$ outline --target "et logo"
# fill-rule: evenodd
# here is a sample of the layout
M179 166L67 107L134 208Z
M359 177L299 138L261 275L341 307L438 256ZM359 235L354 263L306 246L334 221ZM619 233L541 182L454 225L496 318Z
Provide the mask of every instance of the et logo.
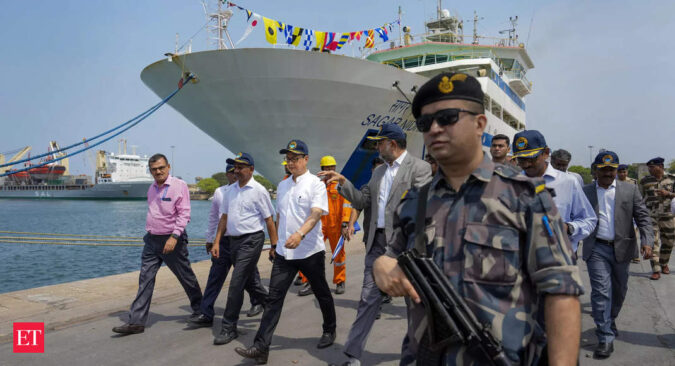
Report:
M15 322L13 325L13 353L44 353L44 322Z

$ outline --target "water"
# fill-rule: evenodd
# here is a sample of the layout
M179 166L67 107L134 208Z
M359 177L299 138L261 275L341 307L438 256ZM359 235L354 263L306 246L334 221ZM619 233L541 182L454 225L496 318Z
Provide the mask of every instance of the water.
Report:
M107 247L17 244L0 243L0 293L140 270L142 247ZM141 237L145 234L144 230L147 205L146 201L12 200L0 199L0 230L23 232L31 232ZM191 220L187 227L189 238L204 239L211 202L207 201L191 201ZM189 251L189 259L193 262L210 258L202 246L190 246ZM0 236L12 236L12 234L0 234Z

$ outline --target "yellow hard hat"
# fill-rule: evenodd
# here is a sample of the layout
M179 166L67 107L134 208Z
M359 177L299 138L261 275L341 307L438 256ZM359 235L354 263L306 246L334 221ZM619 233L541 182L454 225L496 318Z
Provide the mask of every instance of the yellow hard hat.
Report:
M288 165L286 164L288 163L284 160L285 161L282 161L281 165L284 166Z
M330 166L336 166L337 164L335 158L332 156L323 156L320 161L320 165L321 167Z

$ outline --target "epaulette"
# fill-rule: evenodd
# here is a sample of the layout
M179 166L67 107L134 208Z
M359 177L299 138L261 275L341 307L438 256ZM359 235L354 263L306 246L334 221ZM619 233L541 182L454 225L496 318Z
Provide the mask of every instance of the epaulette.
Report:
M510 165L497 164L494 170L494 174L498 175L506 179L515 181L523 183L530 187L535 194L538 194L546 190L545 181L541 178L532 178L528 177L521 173L521 171Z

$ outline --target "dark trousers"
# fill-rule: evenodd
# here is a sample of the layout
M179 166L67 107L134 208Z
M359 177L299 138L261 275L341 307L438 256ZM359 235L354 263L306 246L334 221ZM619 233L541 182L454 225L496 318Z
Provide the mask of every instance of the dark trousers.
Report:
M226 306L223 318L223 329L236 329L237 322L244 298L244 288L248 289L252 299L255 299L257 303L264 303L268 293L262 284L257 270L257 264L260 257L265 238L263 230L258 232L239 236L229 236L230 256L234 268L229 287Z
M211 258L212 265L211 266L200 309L201 313L212 319L215 315L214 306L216 300L220 293L227 276L232 265L230 250L229 237L222 235L219 245L220 251L219 258ZM247 285L246 290L249 294L251 305L258 305L263 303L254 296L254 289ZM253 275L258 283L260 281L260 275L256 266Z
M386 246L385 234L383 230L377 230L370 250L365 257L365 264L363 284L362 290L356 317L349 332L345 345L344 352L347 356L360 359L366 344L368 336L376 319L382 299L381 293L374 280L373 273L373 262L380 256L384 254Z
M615 320L618 316L625 298L627 291L627 284L629 273L629 262L623 263L616 262L613 245L611 246L596 242L591 255L587 261L587 266L591 284L591 296L592 316L596 325L596 335L600 343L608 343L613 341L615 337Z
M336 326L336 316L334 304L331 292L325 277L325 251L321 251L303 259L286 260L283 256L277 254L274 261L270 281L269 292L260 326L254 340L254 345L261 350L268 350L275 329L280 319L284 300L288 290L299 270L306 276L318 301L323 317L323 332L335 332Z
M170 235L158 235L146 234L143 239L145 244L141 257L142 261L139 279L139 287L137 295L131 306L129 324L145 325L148 315L155 283L156 273L164 262L177 278L188 296L193 313L199 313L202 297L200 286L188 260L187 235L185 231L179 238L173 252L166 254L162 253L166 242Z

